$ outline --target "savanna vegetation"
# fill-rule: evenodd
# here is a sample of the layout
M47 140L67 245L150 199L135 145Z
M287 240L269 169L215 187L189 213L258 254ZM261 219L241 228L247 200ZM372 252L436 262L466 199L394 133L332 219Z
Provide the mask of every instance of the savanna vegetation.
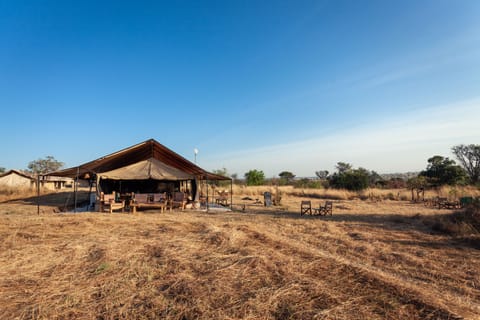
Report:
M406 178L396 177L385 178L373 170L369 170L361 167L355 169L352 164L344 162L338 162L335 167L336 171L332 173L326 170L321 170L315 171L315 178L305 178L295 179L296 175L290 171L283 171L278 174L278 178L266 179L262 171L255 169L251 170L245 174L245 184L250 186L255 185L260 185L265 183L276 185L291 185L298 188L312 188L316 189L323 188L343 189L351 191L360 191L369 188L383 188L392 189L409 187L410 188L438 188L445 185L456 186L473 185L477 185L480 174L480 145L459 145L452 147L452 152L460 163L462 165L458 165L454 160L438 155L433 156L427 160L427 167L413 177Z
M18 193L3 196L0 210L0 318L5 319L336 319L475 319L480 315L480 239L478 233L478 208L461 215L451 210L439 210L401 199L408 196L408 190L401 191L399 200L389 200L392 190L368 189L361 192L335 189L301 190L292 186L234 186L234 211L210 213L194 211L160 213L155 211L145 211L137 214L57 213L69 196L65 193L42 194L39 216L34 195ZM333 217L300 216L298 207L301 199L310 199L315 206L327 199L335 199ZM268 208L247 199L261 198L264 191L282 192L282 205ZM480 194L476 188L463 187L456 192ZM441 195L451 193L449 186L434 191Z
M438 209L411 200L412 189L423 191L425 198L480 197L480 190L475 184L475 170L468 172L463 161L460 168L449 158L435 156L427 160L425 170L408 179L393 177L387 179L372 171L341 162L332 174L324 170L316 171L316 179L298 179L292 171L282 171L276 179L266 179L263 171L254 169L245 174L245 180L233 186L233 212L178 211L163 213L153 210L134 214L60 213L72 200L70 193L42 193L38 200L33 190L0 189L0 319L478 319L480 315L480 214L478 199L462 209ZM334 200L333 216L300 216L299 207L301 200L310 200L315 207L328 200ZM281 195L281 203L270 207L262 205L264 192ZM211 195L223 185L211 185ZM229 176L224 167L215 173ZM78 198L87 199L86 191ZM37 215L37 199L41 205Z

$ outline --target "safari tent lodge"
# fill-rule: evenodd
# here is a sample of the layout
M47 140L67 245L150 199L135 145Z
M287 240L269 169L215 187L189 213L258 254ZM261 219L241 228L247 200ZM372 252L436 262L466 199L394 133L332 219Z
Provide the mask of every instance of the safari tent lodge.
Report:
M112 194L116 197L128 197L135 194L139 199L146 195L163 194L171 199L175 193L183 193L194 207L202 202L208 206L208 188L202 189L208 181L231 180L230 178L208 172L153 139L138 144L75 167L49 173L46 176L67 177L72 178L76 181L83 180L89 181L90 189L90 203L92 207L96 204L97 209L104 195ZM74 183L74 192L77 193L77 183Z

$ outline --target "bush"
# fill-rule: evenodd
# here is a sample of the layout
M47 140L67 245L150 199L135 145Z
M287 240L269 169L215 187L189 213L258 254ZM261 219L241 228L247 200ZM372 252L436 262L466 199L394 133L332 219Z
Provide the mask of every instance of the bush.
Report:
M265 180L265 175L263 171L254 169L255 170L251 170L246 173L245 172L245 177L247 186L254 186L263 185Z
M400 178L392 178L385 182L385 187L388 189L399 189L406 188L407 186L407 184L405 180Z
M434 221L431 222L431 227L434 231L451 235L458 236L464 236L473 235L478 236L480 233L480 208L478 204L472 204L466 209L462 211L453 213L453 214L445 216L436 217Z
M459 185L465 184L466 180L466 174L465 170L461 167L455 164L455 161L445 158L441 156L435 156L428 159L428 165L426 169L420 173L420 176L426 177L429 183L434 186L449 185Z
M395 195L391 192L389 192L388 194L387 192L386 199L389 200L396 200L396 199Z
M334 173L329 179L329 183L330 187L338 189L344 189L352 191L358 191L366 189L369 185L369 177L368 173L363 170L358 169L356 170L352 170L344 172Z
M211 182L213 185L221 187L226 187L230 186L231 181L229 180L217 180ZM226 177L230 177L226 168L221 168L223 169L217 169L212 171L212 173L222 176Z
M317 189L321 189L323 186L322 181L318 180L314 180L306 178L302 178L302 179L295 181L294 180L293 186L296 188Z

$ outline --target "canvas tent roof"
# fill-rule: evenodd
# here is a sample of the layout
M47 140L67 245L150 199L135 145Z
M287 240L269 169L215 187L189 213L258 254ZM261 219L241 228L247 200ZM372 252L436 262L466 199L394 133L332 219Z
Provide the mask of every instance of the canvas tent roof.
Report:
M99 174L101 178L105 178L119 180L141 180L145 179L168 180L185 180L194 179L194 176L172 167L168 166L156 159L152 158L124 167Z
M201 179L216 180L230 180L230 178L211 173L199 167L153 139L146 141L92 161L80 165L75 167L49 173L46 175L76 178L77 174L81 178L85 178L87 174L96 174L106 178L127 180L138 179L179 180L187 180L196 177Z

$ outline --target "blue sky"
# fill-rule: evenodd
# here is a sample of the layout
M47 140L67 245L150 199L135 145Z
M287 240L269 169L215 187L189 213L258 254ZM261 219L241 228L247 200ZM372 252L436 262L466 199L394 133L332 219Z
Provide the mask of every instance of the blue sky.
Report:
M299 176L313 176L316 170L332 170L337 162L342 161L382 173L423 170L429 157L437 154L451 157L450 148L457 144L480 143L480 1L409 0L397 1L101 1L0 1L0 105L3 121L0 127L1 167L23 169L30 161L50 155L72 167L148 139L153 138L192 161L193 149L198 148L198 164L209 170L224 168L241 176L250 169L263 170L269 178L286 169Z

